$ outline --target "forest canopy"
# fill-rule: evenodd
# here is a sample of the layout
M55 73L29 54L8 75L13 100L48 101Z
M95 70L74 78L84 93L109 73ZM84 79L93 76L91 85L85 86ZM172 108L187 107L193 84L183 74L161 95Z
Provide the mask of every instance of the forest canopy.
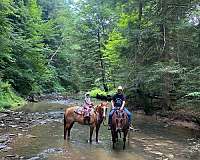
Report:
M98 0L0 0L0 102L0 108L9 101L7 97L26 97L32 94L50 93L54 92L61 93L75 93L82 91L100 90L106 94L113 93L113 90L119 85L123 85L131 103L137 106L143 106L147 109L152 107L158 101L162 108L168 110L176 107L199 107L200 97L200 5L198 0Z

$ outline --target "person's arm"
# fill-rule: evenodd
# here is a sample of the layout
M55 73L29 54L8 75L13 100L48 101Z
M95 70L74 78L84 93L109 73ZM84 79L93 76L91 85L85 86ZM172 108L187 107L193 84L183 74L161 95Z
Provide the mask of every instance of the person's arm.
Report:
M115 95L112 97L111 104L112 109L115 109L115 103L114 105L115 100L115 96L117 95Z
M125 104L125 99L126 101L124 94L123 96L123 102L121 107L120 108L121 112L124 108Z
M112 109L114 109L114 101L112 99L111 102Z
M121 112L123 110L125 105L125 101L123 101L122 106L120 108Z

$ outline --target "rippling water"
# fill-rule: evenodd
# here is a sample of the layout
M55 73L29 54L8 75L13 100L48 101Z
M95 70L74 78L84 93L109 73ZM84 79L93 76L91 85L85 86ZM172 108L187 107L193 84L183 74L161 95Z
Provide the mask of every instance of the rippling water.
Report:
M67 159L78 160L147 160L164 159L189 160L187 159L198 160L200 155L199 152L199 144L198 139L199 133L192 130L171 126L167 127L162 123L157 121L152 117L135 114L133 124L141 131L137 132L130 132L126 150L122 151L122 141L119 141L117 145L117 149L113 150L111 142L111 135L106 126L101 126L99 139L101 140L99 144L94 143L92 144L88 143L89 133L89 127L76 124L73 127L71 131L71 139L68 141L64 141L63 136L63 112L66 107L75 103L79 103L80 102L68 101L54 101L50 102L32 103L25 106L22 110L37 116L45 115L46 117L42 119L27 131L19 134L19 131L11 130L7 132L18 134L9 146L11 149L6 152L0 151L0 157L5 157L8 155L18 155L18 159L27 159L34 160L38 159L61 160Z

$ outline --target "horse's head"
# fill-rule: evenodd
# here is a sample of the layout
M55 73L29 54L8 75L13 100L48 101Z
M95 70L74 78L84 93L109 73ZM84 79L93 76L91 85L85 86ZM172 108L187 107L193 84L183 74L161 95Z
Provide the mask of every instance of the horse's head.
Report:
M99 114L102 118L103 117L104 120L106 117L107 107L108 109L109 105L108 102L101 102L96 108L96 110Z
M115 113L116 117L115 115L115 120L114 120L116 124L115 127L116 125L116 131L121 130L125 128L126 125L127 127L127 121L128 123L127 119L128 120L127 114L123 111L120 111L118 109Z

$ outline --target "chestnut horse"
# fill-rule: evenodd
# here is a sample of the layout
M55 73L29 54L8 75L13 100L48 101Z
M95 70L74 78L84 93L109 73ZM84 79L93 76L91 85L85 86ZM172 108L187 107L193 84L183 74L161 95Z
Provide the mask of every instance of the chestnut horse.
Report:
M96 142L98 142L98 134L100 126L103 121L103 120L106 116L106 108L108 107L108 103L107 102L103 102L101 103L95 107L94 106L94 111L95 112L91 113L90 120L89 124L86 124L90 126L90 140L89 138L90 144L92 141L92 136L94 128L96 127ZM75 113L75 112L79 106L74 106L76 107L71 107L66 109L64 115L64 139L66 139L66 134L68 134L68 140L70 137L70 131L73 126L74 122L78 122L80 124L85 125L84 117L83 114L79 114Z
M125 149L126 137L128 133L129 128L128 117L126 112L124 111L116 110L113 114L111 124L111 129L112 139L113 145L113 149L115 148L115 144L118 140L118 133L120 136L121 138L121 132L123 132L123 149Z

